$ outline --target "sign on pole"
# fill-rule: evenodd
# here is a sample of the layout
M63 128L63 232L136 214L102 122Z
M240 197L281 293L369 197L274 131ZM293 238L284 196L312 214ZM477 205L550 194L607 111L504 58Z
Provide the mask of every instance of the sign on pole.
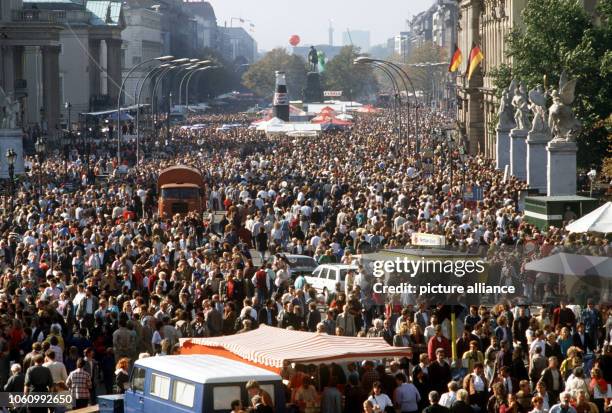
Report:
M323 91L323 96L326 97L338 97L342 96L342 91Z

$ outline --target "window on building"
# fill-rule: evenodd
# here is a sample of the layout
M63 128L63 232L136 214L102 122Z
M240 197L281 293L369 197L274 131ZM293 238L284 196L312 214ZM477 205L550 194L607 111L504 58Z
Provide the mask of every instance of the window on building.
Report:
M150 389L150 394L157 397L167 400L169 398L170 388L170 377L163 376L156 374L152 374L151 384Z
M173 393L172 400L177 403L183 405L187 407L193 407L194 403L195 390L195 386L192 384L178 380L175 380L173 384Z
M241 390L240 386L218 386L213 388L213 410L226 410L233 400L241 400Z

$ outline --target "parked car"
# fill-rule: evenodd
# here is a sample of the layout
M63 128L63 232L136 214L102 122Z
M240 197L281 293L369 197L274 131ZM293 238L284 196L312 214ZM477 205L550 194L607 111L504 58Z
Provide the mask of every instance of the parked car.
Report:
M317 268L318 264L312 257L304 255L287 254L283 254L284 259L288 262L290 273L291 278L295 280L299 275L308 276L312 275L313 271Z
M350 270L357 272L359 268L355 265L337 264L321 264L313 272L311 276L306 276L305 278L308 283L319 292L335 291L336 283L340 282L343 291L345 287L346 276Z

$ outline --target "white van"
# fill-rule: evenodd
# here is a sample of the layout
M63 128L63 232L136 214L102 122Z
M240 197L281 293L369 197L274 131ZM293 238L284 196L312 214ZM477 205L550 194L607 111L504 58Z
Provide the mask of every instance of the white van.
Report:
M356 274L359 268L355 265L337 264L321 264L313 272L311 276L306 276L305 278L307 283L309 284L319 292L335 291L336 287L336 283L340 282L342 291L344 290L346 277L349 271L353 270Z
M244 406L251 405L245 384L251 380L256 380L262 389L270 395L276 407L275 412L285 413L284 388L282 379L278 374L246 363L212 355L174 355L144 358L135 361L130 377L129 388L125 391L123 411L127 413L229 413L231 402L235 400L241 400Z

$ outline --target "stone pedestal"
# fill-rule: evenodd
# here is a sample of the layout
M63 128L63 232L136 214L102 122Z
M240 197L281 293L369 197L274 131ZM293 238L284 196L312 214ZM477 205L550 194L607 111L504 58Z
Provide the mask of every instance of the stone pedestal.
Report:
M526 172L526 157L527 153L526 142L528 131L521 129L512 129L510 133L510 174L523 181L527 179Z
M323 102L323 89L321 83L320 74L316 72L309 72L307 75L307 83L305 88L303 91L303 101L306 103Z
M549 140L549 135L544 133L529 132L527 140L527 182L530 188L536 189L543 194L547 192L547 157L546 146Z
M510 129L503 129L498 127L496 130L496 168L503 171L505 169L506 165L510 165Z
M12 148L17 155L14 167L14 175L16 176L24 174L23 138L22 131L21 129L0 129L0 178L5 179L9 178L8 169L8 163L5 156L8 149Z
M576 195L576 159L577 147L575 142L557 141L554 140L549 142L546 148L548 153L547 178L547 196L571 196Z

